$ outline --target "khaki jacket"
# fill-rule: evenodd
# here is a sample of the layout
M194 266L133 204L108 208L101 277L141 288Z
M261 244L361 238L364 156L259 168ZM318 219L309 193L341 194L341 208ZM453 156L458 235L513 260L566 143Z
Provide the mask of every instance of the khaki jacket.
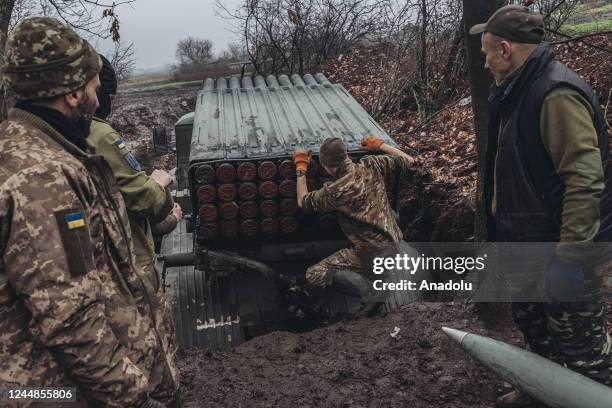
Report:
M137 264L144 268L153 264L153 258L155 254L151 226L163 221L171 212L173 205L173 200L169 193L141 170L137 161L119 134L106 122L94 117L87 142L96 154L103 156L110 165L127 208L132 234L135 255Z

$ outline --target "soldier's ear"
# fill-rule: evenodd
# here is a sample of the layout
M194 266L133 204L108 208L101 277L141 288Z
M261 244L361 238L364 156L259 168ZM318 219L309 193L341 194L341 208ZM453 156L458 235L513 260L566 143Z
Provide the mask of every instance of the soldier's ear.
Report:
M84 93L83 89L79 89L72 91L64 96L64 98L69 107L73 109L77 108L80 103L80 101L82 98Z
M509 59L510 59L514 51L512 42L507 41L503 40L500 44L501 53L504 58Z

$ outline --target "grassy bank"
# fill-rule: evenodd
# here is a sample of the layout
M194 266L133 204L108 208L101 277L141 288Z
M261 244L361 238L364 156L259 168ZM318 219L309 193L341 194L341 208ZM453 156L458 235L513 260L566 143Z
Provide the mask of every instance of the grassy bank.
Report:
M593 33L612 30L612 19L607 19L607 20L587 22L573 25L569 24L563 26L562 29L563 32L569 35L576 35Z

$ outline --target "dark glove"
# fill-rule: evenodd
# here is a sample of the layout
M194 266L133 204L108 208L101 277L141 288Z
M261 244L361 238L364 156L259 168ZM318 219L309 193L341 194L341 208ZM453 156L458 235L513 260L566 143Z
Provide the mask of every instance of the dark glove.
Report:
M584 270L583 266L577 263L560 259L556 257L546 270L544 276L544 289L554 300L563 302L580 300L584 292Z
M163 403L156 400L150 397L148 397L146 401L142 404L140 408L167 408L167 406Z

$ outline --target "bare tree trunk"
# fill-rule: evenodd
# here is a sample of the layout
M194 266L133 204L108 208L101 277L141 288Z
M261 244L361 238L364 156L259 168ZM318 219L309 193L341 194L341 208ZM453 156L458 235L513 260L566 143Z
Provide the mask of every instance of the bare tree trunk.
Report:
M0 45L4 50L4 46L8 32L8 29L13 10L16 0L0 0L0 31L2 35L0 38Z
M491 201L493 189L492 182L485 179L485 172L487 156L487 149L489 145L488 134L488 125L489 121L487 100L492 77L484 68L484 57L481 51L481 36L469 35L469 28L476 24L486 21L494 11L506 4L504 0L463 0L464 19L466 26L468 66L471 80L472 107L474 114L476 136L477 158L477 192L475 214L475 241L494 241L494 222L490 211L486 207ZM503 320L507 320L508 313L508 306L501 303L477 303L477 312L484 323L490 326L494 326ZM482 281L483 276L479 276L477 280Z
M478 173L475 224L475 235L476 241L485 241L492 238L494 232L493 227L493 221L485 207L485 203L489 202L492 195L492 186L485 182L485 165L488 142L488 109L487 104L489 89L493 78L484 68L484 58L481 52L481 40L480 36L469 35L469 28L476 24L484 22L499 8L505 5L505 0L463 0L463 5L468 61L471 83L472 106L474 114L475 123L477 155L478 155L477 168Z
M0 0L0 54L3 54L6 41L8 34L8 29L14 7L16 0ZM7 91L2 85L0 88L0 122L6 119L8 110L7 101ZM3 56L1 59L3 64Z
M442 79L438 88L432 99L431 107L431 111L434 112L438 111L448 100L451 93L449 87L449 83L451 83L452 75L457 72L457 66L459 57L465 50L462 45L465 39L465 26L463 21L461 21L454 36L452 45L449 51L447 61L442 75Z
M419 69L420 73L420 81L423 111L419 112L422 120L426 119L430 113L429 109L428 86L427 54L427 32L429 16L427 6L427 0L421 0L421 8L422 20L421 35L420 65Z

